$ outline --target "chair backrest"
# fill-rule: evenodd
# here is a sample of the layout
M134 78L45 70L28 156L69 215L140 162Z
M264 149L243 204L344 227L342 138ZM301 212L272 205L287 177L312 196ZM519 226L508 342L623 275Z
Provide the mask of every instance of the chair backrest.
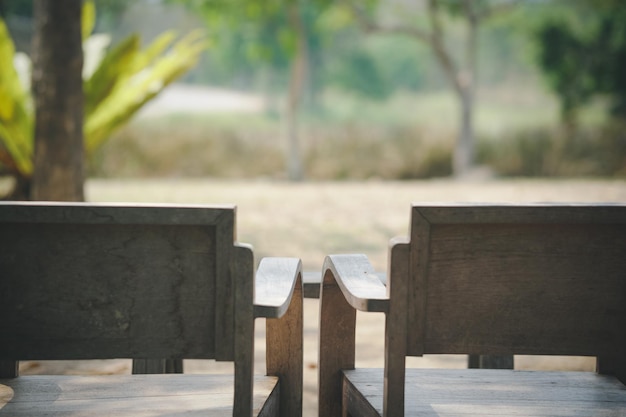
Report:
M235 276L234 270L252 270L252 257L234 261L235 207L105 205L74 203L0 203L0 360L27 360L133 358L190 358L234 360L235 295L248 297L251 310L253 290L252 276ZM234 262L250 263L247 267L231 268Z
M412 208L408 284L407 355L435 353L466 354L548 354L601 356L615 358L626 354L626 205L599 205L449 206L416 206Z

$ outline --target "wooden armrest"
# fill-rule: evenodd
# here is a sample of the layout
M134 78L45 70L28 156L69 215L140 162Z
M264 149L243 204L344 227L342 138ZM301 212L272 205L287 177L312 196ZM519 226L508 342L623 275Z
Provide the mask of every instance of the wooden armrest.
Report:
M302 416L303 380L303 313L301 260L294 258L263 258L260 263L255 277L254 317L266 317L266 369L268 375L278 376L280 380L280 415L289 416Z
M327 283L326 274L331 273L334 277L346 300L353 308L363 311L378 312L387 312L388 308L389 300L386 287L376 274L366 255L331 255L326 257L323 268L324 283Z
M255 317L275 318L279 318L283 316L289 307L297 281L301 276L301 261L296 258L264 258L261 261L256 274L255 283L254 310Z

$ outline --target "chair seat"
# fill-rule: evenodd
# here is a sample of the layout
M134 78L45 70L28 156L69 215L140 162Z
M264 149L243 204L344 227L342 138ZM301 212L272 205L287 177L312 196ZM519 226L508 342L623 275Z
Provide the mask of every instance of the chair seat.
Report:
M161 416L232 416L234 381L233 375L163 374L156 375L60 376L22 376L12 379L0 379L0 416L27 417L48 416L52 417L69 416L73 417L84 416L146 417ZM255 376L254 383L253 416L278 415L278 377Z
M626 386L613 377L587 372L562 372L491 370L482 369L460 370L407 369L405 391L406 395L405 416L412 416L517 416L626 416ZM382 416L383 400L383 369L357 369L344 372L344 401L348 402L349 412L355 416Z

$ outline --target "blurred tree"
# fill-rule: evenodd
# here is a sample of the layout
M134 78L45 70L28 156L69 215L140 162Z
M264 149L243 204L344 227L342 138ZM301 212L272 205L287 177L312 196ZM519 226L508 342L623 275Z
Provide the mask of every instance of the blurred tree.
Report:
M626 119L626 9L622 1L612 0L579 0L575 2L554 1L544 4L541 13L542 18L537 19L533 29L537 50L537 64L543 72L549 85L559 98L561 105L561 117L566 128L572 133L576 129L578 109L595 96L601 95L610 98L612 115Z
M34 165L31 194L33 200L84 201L83 138L83 107L84 99L82 85L83 56L81 30L81 0L34 0L34 16L35 28L32 51L33 57L32 83L35 108L34 151Z
M460 115L460 128L453 156L453 171L455 176L462 177L469 173L474 164L474 124L475 92L479 31L482 24L494 16L510 10L515 6L518 0L428 0L424 8L416 7L422 3L408 2L397 2L398 15L382 19L375 16L376 8L369 1L369 7L363 7L364 3L353 0L342 0L344 4L348 5L366 32L402 35L410 37L429 46L445 76L452 87L459 101ZM461 59L456 59L446 40L446 20L450 17L462 18L466 28L465 44ZM426 15L426 19L414 17L416 12Z
M10 199L31 199L31 184L36 174L45 177L39 180L42 185L53 179L42 169L41 174L37 164L55 163L69 157L70 152L80 152L82 161L83 148L88 156L110 136L111 132L128 121L140 108L157 95L168 85L193 67L206 46L203 34L195 32L175 41L176 35L172 30L164 33L143 49L138 35L131 35L105 53L109 38L102 34L89 37L95 24L95 9L92 2L86 1L83 6L82 29L85 51L85 65L77 77L84 93L80 109L71 112L74 117L79 113L85 120L66 120L64 126L78 130L83 140L71 150L65 149L70 145L63 143L45 152L66 152L58 157L53 153L40 162L41 154L34 156L33 133L39 126L35 128L35 118L27 80L20 79L20 74L29 71L18 71L16 67L29 66L24 54L15 55L15 49L3 20L0 18L0 165L8 175L15 177L15 187L9 196ZM48 94L45 98L51 101L60 94L58 90L65 85L55 79L42 85L37 78L42 76L36 66L33 71L33 86L44 90L38 92ZM54 124L61 120L48 120L52 114L46 107L37 112L37 123L43 117L42 124L58 135L60 128ZM51 184L42 187L57 188Z
M244 55L258 66L265 65L281 69L288 66L289 75L285 113L288 148L287 171L290 180L297 181L304 179L304 170L300 148L298 117L310 76L311 62L311 45L317 34L316 19L332 4L332 0L266 0L262 2L255 0L197 0L191 1L171 0L185 5L201 13L205 17L208 29L212 31L217 42L227 46L224 50L237 54Z

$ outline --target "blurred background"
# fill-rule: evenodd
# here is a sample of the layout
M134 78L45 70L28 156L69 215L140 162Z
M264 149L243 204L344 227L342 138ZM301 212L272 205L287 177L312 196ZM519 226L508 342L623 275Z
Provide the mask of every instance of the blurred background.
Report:
M84 44L86 68L136 34L140 48L147 48L170 29L181 39L193 32L203 44L190 63L123 121L111 129L88 154L89 178L172 178L207 177L232 179L341 180L401 180L440 177L480 178L505 177L626 177L626 7L618 0L372 0L362 1L340 0L180 0L96 0L92 38L101 40ZM14 65L20 73L28 70L24 60L32 46L32 2L28 0L0 0L0 11L16 49ZM8 138L0 132L3 173L13 175L6 154Z
M294 256L302 258L306 271L319 271L326 253L365 252L378 272L386 272L387 240L408 230L410 202L626 202L626 6L618 0L84 0L81 19L83 64L85 178L73 179L85 185L85 195L49 195L42 199L200 204L232 203L238 206L238 238L255 246L255 256ZM36 199L30 192L35 165L34 148L36 55L32 42L36 23L32 0L0 0L0 197L7 199ZM305 299L305 416L315 416L318 310L317 299ZM357 362L381 367L384 317L360 315L357 330ZM130 361L45 363L21 362L22 373L130 373ZM516 367L593 370L593 359L545 364L541 358L516 358ZM420 358L413 366L466 367L466 357ZM257 324L257 366L263 367L263 325ZM206 363L185 364L187 372L204 372ZM61 73L68 63L59 61Z

